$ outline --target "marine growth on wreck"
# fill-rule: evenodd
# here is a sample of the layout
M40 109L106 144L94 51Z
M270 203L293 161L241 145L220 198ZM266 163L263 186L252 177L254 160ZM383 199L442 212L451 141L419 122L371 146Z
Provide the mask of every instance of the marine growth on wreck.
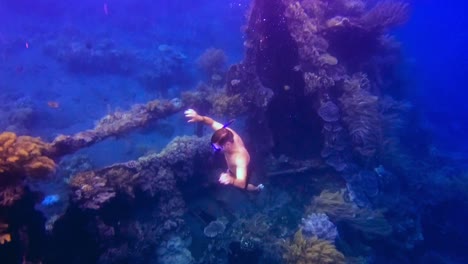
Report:
M0 14L8 28L0 30L0 129L0 258L2 263L168 263L429 263L463 263L467 260L464 224L468 182L464 156L442 153L431 141L432 133L419 105L413 96L416 77L403 73L409 66L402 30L411 25L413 14L425 7L409 1L332 0L298 0L176 1L120 1L67 3L55 0L39 1L1 1ZM212 135L217 124L228 131L235 131L248 151L245 188L235 188L240 173L228 166L227 145L218 146ZM193 109L200 114L198 122L188 122L186 109ZM259 188L248 192L248 183ZM224 185L221 178L233 180Z

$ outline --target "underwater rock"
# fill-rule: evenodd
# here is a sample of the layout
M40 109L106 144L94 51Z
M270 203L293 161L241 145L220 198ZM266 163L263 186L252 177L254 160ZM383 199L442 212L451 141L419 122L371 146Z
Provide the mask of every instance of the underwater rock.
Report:
M213 238L222 233L223 233L226 227L226 225L222 222L218 220L217 220L210 222L210 223L204 230L204 234L208 237Z
M168 241L163 243L159 246L157 250L158 260L156 263L167 264L186 264L193 263L193 258L190 251L186 248L190 243L192 241L185 241L181 239L181 238L177 236L172 236Z
M262 255L262 251L258 248L246 247L246 242L244 241L236 241L230 243L229 248L228 259L229 263L259 263L260 257Z
M344 171L347 167L347 163L344 160L342 156L337 153L333 155L330 155L326 160L326 164L332 167L337 171L340 172Z

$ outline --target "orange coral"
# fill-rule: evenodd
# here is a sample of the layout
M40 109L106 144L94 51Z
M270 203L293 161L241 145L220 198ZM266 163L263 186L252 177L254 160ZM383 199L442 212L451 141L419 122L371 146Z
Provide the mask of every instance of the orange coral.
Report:
M0 181L4 182L6 180L12 180L1 176L22 175L33 177L45 177L49 173L54 171L56 165L53 160L46 156L46 154L49 150L50 146L46 143L37 138L26 136L18 136L14 133L10 132L4 132L0 134Z
M0 222L0 245L11 241L11 236L8 232L7 234L6 231L8 228L8 224L7 224Z

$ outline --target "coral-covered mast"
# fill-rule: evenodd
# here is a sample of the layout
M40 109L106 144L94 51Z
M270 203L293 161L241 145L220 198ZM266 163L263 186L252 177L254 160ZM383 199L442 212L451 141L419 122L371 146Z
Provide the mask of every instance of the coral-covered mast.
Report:
M132 109L126 112L115 112L106 116L97 122L97 124L94 129L83 131L71 136L61 135L56 138L51 144L51 151L50 155L54 157L60 157L64 155L72 153L82 148L87 147L103 140L109 137L121 135L134 129L143 127L151 122L171 115L181 110L182 106L182 102L176 98L170 101L166 100L154 100L144 104L138 104L133 106Z

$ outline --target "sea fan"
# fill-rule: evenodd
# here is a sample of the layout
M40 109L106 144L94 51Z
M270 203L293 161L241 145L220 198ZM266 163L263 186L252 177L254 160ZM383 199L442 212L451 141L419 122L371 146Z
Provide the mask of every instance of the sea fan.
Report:
M368 81L366 76L362 74L357 74L350 79L345 81L344 88L345 92L339 99L341 103L341 107L343 112L343 120L347 128L355 151L365 157L373 157L377 150L378 150L380 141L382 137L381 116L379 109L379 104L378 97L371 94L366 88Z
M362 17L361 22L364 26L371 28L386 29L404 24L408 20L409 14L409 6L407 3L399 1L380 1Z

